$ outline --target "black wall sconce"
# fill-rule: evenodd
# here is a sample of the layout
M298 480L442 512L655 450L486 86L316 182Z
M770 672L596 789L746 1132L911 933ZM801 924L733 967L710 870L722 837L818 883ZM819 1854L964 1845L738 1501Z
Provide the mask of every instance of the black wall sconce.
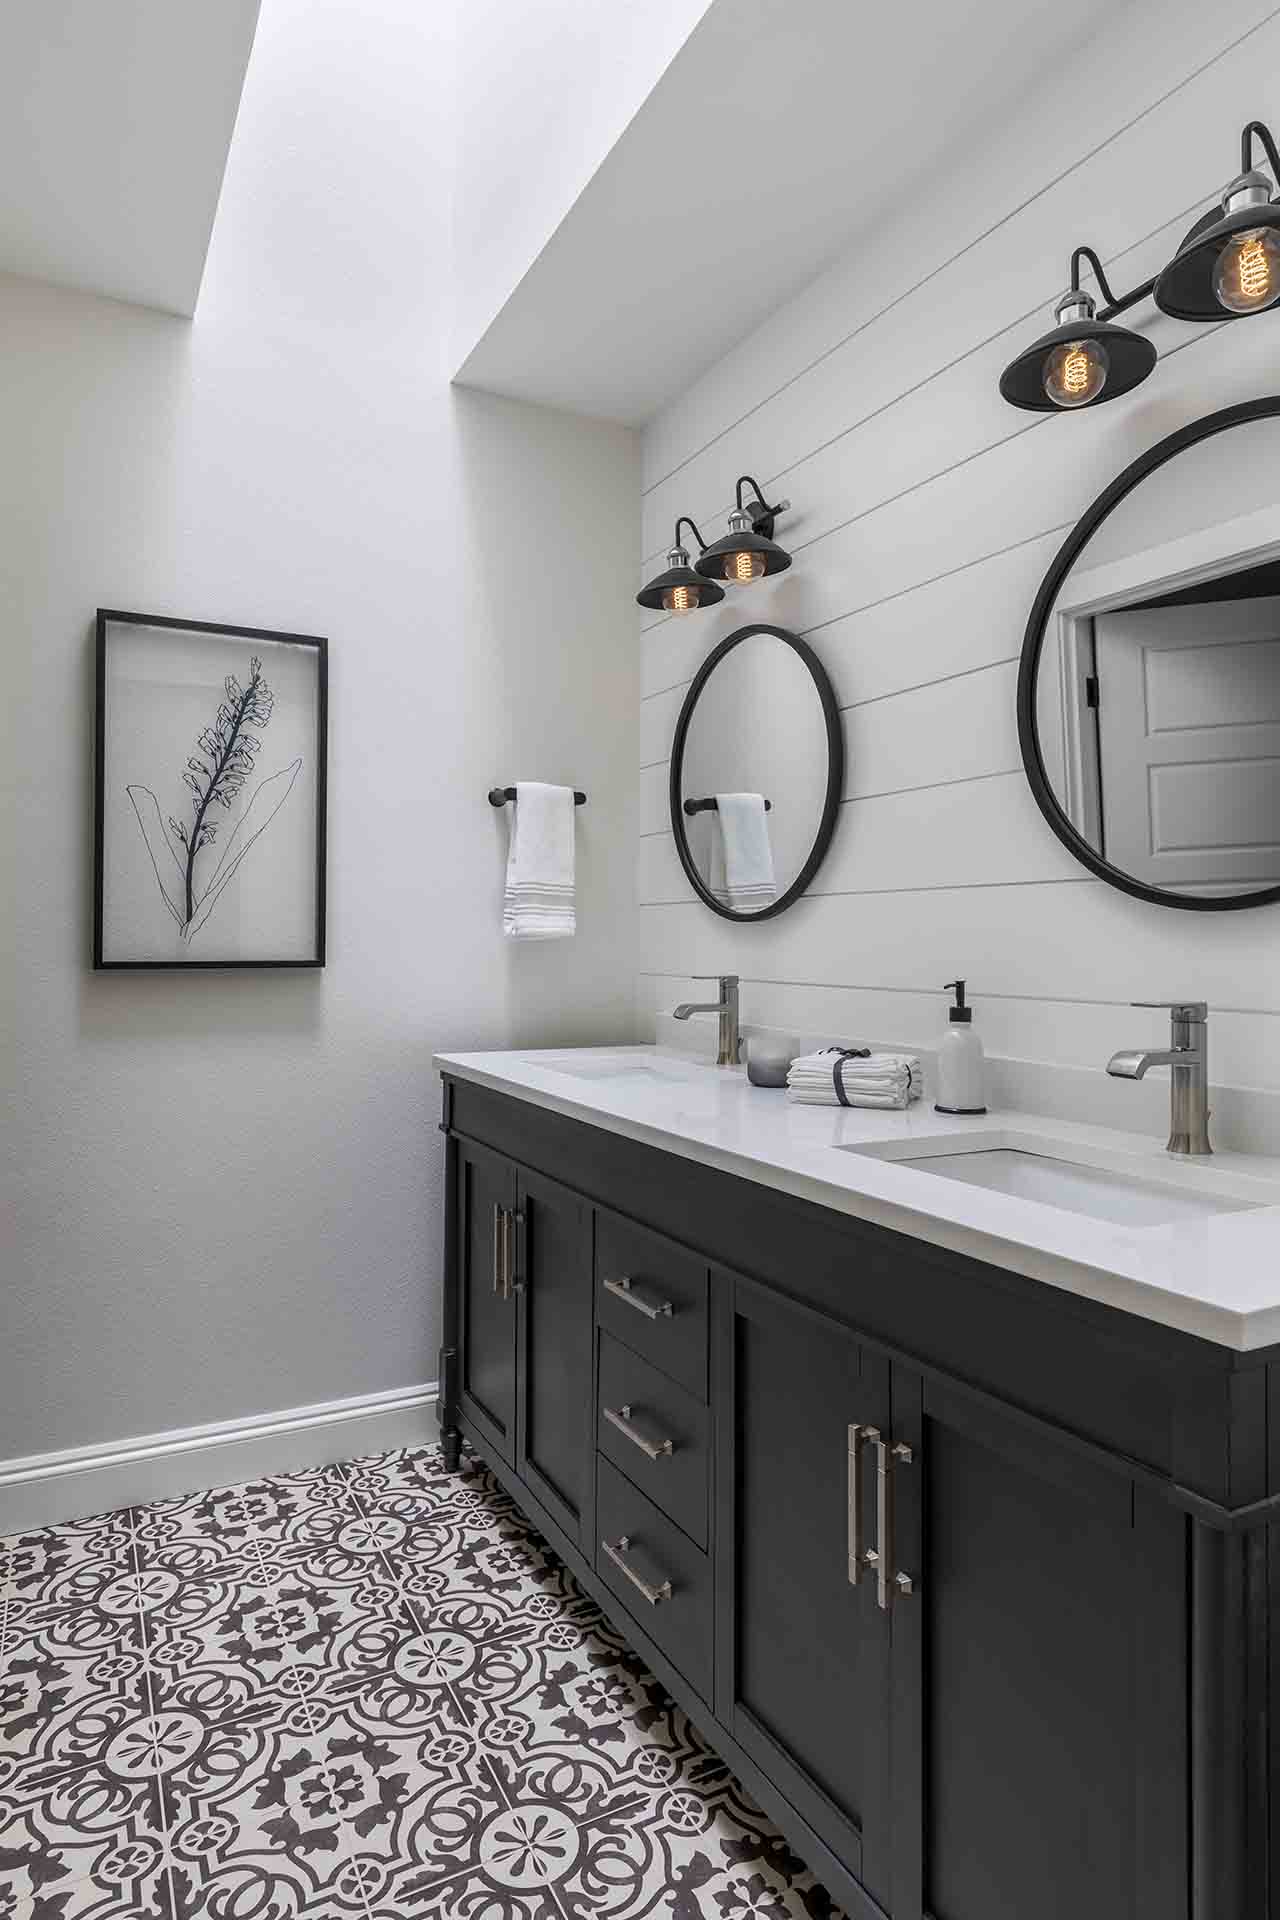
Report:
M724 589L694 570L689 563L689 551L681 544L680 531L685 524L690 527L701 551L705 554L707 546L691 517L682 516L676 520L672 548L667 552L667 568L648 583L635 597L642 607L678 614L723 601Z
M723 579L734 584L750 584L759 579L786 570L792 563L791 556L773 540L776 516L790 507L789 499L769 506L757 482L747 474L736 481L736 508L729 514L729 534L705 548L696 566L696 572L710 579ZM745 508L743 502L743 487L750 487L756 496L753 504Z
M1280 154L1265 123L1251 120L1241 134L1241 173L1223 190L1221 207L1198 219L1163 272L1117 298L1094 250L1080 246L1072 255L1070 288L1054 306L1057 325L1006 367L999 382L1001 395L1013 406L1034 411L1080 410L1120 396L1145 380L1156 365L1156 348L1142 336L1111 324L1114 318L1150 296L1161 311L1189 322L1224 320L1262 312L1280 300L1280 202L1273 198L1273 182L1253 168L1253 141L1261 143L1275 180L1280 184ZM1079 287L1080 261L1089 261L1107 305L1099 313L1093 296Z
M736 484L736 506L729 516L729 534L708 546L691 517L681 516L676 523L672 548L667 553L667 569L646 584L636 597L640 606L680 614L723 601L725 594L721 581L742 586L787 569L792 563L791 555L773 540L776 516L790 507L789 499L769 505L755 479L743 475ZM691 568L688 550L681 544L680 529L690 527L701 551L698 561ZM751 487L756 499L744 508L743 487Z

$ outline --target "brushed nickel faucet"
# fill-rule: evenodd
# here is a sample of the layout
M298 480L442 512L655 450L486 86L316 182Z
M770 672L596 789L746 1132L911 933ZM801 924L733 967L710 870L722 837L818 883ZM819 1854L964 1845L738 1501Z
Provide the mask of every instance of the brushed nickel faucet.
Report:
M1171 1069L1171 1129L1166 1151L1179 1155L1209 1155L1213 1152L1208 1132L1207 1002L1180 1001L1171 1003L1137 1002L1134 1006L1167 1008L1171 1014L1171 1043L1167 1049L1116 1052L1108 1064L1107 1073L1117 1078L1142 1079L1150 1067L1168 1065Z
M673 1010L673 1018L683 1021L700 1012L713 1012L719 1016L717 1066L735 1066L740 1063L739 976L730 974L717 976L690 976L695 979L717 979L720 997L717 1003L682 1003Z

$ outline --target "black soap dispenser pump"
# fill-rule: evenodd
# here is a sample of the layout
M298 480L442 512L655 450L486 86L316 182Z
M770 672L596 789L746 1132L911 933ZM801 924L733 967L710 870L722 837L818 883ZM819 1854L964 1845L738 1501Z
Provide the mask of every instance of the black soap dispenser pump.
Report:
M945 990L955 992L955 1001L949 1010L948 1027L938 1050L935 1111L951 1114L986 1114L983 1045L972 1024L972 1008L966 1004L964 979L948 982Z

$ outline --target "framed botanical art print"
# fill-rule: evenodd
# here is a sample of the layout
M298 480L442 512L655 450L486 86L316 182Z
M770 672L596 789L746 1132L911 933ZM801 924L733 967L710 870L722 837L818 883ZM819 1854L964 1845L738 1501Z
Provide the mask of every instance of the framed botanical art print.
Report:
M156 967L323 966L325 954L327 643L318 637L99 609L96 636L96 697L94 966L99 969Z

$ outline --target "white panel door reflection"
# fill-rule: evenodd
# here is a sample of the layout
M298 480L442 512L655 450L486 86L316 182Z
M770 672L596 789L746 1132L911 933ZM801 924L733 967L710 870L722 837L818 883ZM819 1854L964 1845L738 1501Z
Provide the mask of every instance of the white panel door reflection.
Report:
M1093 625L1102 852L1111 863L1149 886L1192 894L1227 894L1280 884L1280 597L1271 596L1122 610L1096 616Z

